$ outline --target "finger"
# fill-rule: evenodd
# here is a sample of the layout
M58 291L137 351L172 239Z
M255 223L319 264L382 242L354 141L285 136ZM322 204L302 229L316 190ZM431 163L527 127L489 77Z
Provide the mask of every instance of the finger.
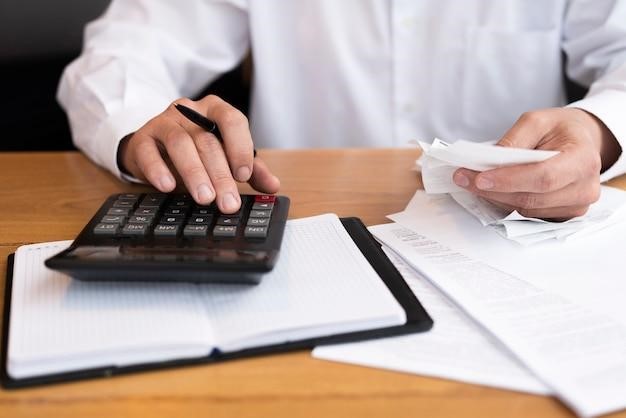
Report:
M206 116L210 119L215 121L223 138L223 144L233 175L238 181L245 182L249 180L253 170L253 152L254 148L248 121L244 114L217 96L209 95L199 101L200 105L205 108Z
M176 186L176 182L172 173L163 159L160 152L155 139L139 131L133 135L129 144L132 154L130 167L127 167L131 173L141 173L141 177L143 177L161 192L171 192Z
M514 211L518 209L510 205L508 205L504 203L493 200L490 200L486 198L484 198L484 200L500 208L509 212L509 213Z
M590 206L585 205L581 206L574 206L560 207L541 209L528 209L530 210L523 209L517 211L525 217L534 218L538 218L550 221L559 222L582 216L588 211L589 207Z
M280 180L272 174L265 162L260 157L254 158L254 167L252 175L249 182L254 189L260 192L274 194L272 193L277 193L280 187Z
M215 190L217 198L217 204L220 210L224 213L233 213L237 211L241 205L241 201L235 181L233 177L223 149L221 144L214 135L201 130L197 130L193 134L194 143L201 160Z
M563 188L552 192L543 193L523 192L498 192L486 191L479 189L475 186L475 181L470 177L478 175L475 172L469 172L470 182L466 189L471 192L484 198L517 208L524 209L537 209L555 207L575 206L592 204L599 199L600 193L600 182L590 181L579 182L570 184Z
M538 218L550 221L558 222L570 219L575 217L582 216L586 213L589 207L588 205L581 205L535 209L524 209L518 208L496 201L485 198L488 202L511 212L516 210L523 216L531 218Z
M506 193L477 191L477 195L489 200L498 202L514 208L527 210L544 209L559 207L565 207L590 205L598 200L599 196L599 183L597 187L592 185L584 186L575 183L555 192L547 193L527 193L523 192L517 193Z
M193 139L188 132L175 121L169 120L159 125L159 131L155 132L156 136L163 144L171 161L179 173L189 192L197 203L202 204L209 204L213 199L215 195L212 185L206 170L199 156Z
M469 182L469 187L487 191L512 193L517 192L524 192L545 193L559 190L572 183L579 181L588 176L584 162L586 158L577 158L573 152L567 152L563 151L550 159L536 163L522 164L489 170L473 175L471 170L463 169L456 170L453 181L462 187Z
M508 147L532 149L536 148L540 141L549 131L551 125L549 119L549 110L525 112L515 123L502 137L497 143L497 145Z

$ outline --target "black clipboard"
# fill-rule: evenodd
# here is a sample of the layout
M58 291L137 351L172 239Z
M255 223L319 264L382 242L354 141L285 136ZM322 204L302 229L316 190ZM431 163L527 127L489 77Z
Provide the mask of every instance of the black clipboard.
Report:
M303 340L246 349L234 352L224 353L215 350L208 356L197 358L148 363L120 367L116 366L103 367L17 379L10 377L7 372L8 345L11 304L13 262L14 254L10 255L8 259L3 316L2 345L0 372L0 382L4 388L12 389L54 383L64 382L101 377L106 377L144 371L217 362L252 356L284 352L303 349L310 349L315 346L357 341L409 334L426 331L432 327L433 322L400 274L382 250L380 245L369 232L358 217L340 218L343 225L357 246L384 282L406 313L407 321L404 325L312 338Z

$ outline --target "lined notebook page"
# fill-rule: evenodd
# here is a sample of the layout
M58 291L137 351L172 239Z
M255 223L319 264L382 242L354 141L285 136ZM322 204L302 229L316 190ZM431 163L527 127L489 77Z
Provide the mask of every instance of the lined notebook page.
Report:
M13 279L8 360L8 373L15 378L102 366L130 364L206 355L212 349L210 331L203 308L192 284L162 283L80 282L45 267L44 260L70 245L71 240L19 247L16 253Z
M204 285L200 287L207 313L212 325L218 348L224 351L232 351L248 347L278 343L311 337L402 324L406 322L405 312L353 242L336 215L328 214L307 218L288 221L285 232L280 258L273 271L266 275L258 286Z

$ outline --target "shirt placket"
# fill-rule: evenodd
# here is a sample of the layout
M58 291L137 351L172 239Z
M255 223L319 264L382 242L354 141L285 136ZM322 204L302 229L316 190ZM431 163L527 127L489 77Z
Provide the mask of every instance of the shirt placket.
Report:
M420 59L424 56L423 49L425 47L424 30L419 23L425 9L427 1L405 0L392 0L391 25L393 90L392 95L393 119L393 141L396 146L406 145L407 141L414 138L418 131L420 115L423 109L423 102L417 93L424 90L422 84L426 82L424 73L427 63L420 63Z

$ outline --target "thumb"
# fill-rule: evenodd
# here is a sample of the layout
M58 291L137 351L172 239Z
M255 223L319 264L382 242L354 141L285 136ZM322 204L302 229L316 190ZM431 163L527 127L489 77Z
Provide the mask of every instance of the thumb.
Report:
M548 118L545 111L525 112L506 133L502 137L496 145L515 148L536 149L539 144L549 129L547 121Z
M263 193L270 193L270 194L278 192L280 185L279 179L273 175L267 165L258 157L254 158L252 175L248 183L256 190Z

